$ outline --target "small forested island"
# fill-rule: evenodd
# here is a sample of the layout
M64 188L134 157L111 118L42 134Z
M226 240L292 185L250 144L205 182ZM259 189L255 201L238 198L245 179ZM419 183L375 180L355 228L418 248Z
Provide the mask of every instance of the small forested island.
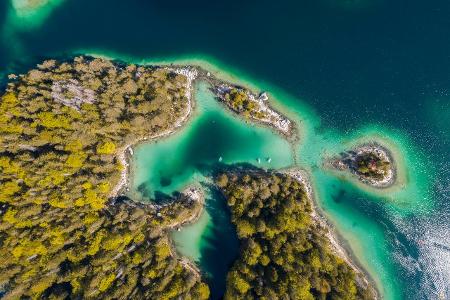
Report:
M128 157L131 147L143 140L157 139L172 133L183 125L191 114L193 106L193 82L199 78L212 80L203 69L189 66L142 66L86 56L79 56L62 61L47 60L23 75L9 74L10 81L0 99L0 294L5 299L82 299L209 299L210 291L197 267L176 252L169 234L173 229L198 218L204 206L202 192L197 186L188 187L162 204L151 202L140 203L123 196L128 183ZM373 299L375 293L361 273L330 244L328 228L318 220L305 184L288 174L247 169L232 169L215 177L215 182L227 199L241 244L241 254L228 274L225 299L276 299L281 295L288 295L292 299ZM282 131L292 132L293 123L264 104L264 94L257 99L247 90L238 87L224 88L225 82L214 79L213 89L222 86L217 95L234 111Z
M337 170L350 172L354 175L362 182L370 186L378 188L386 188L392 186L395 181L396 170L392 156L386 148L378 144L375 143L358 146L351 150L342 153L337 157L333 158L328 162L331 167Z
M290 175L260 170L234 169L217 175L215 181L226 198L231 211L232 222L236 225L238 236L241 242L240 255L228 273L225 299L278 299L279 295L283 295L288 299L375 299L375 293L361 273L347 262L345 257L339 257L336 250L327 238L328 230L324 224L318 220L304 181L300 181Z
M213 89L219 100L226 104L230 109L248 119L253 119L253 120L272 127L280 133L288 137L294 137L295 133L295 129L291 121L270 107L267 102L268 98L267 93L262 93L258 96L256 96L248 89L238 86L232 85L219 81L215 80Z

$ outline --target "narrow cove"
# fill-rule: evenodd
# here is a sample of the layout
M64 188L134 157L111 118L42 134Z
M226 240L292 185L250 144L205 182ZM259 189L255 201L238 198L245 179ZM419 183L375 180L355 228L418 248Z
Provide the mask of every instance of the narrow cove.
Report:
M239 8L234 22L215 5L198 5L181 1L168 4L146 2L135 5L121 1L79 1L49 0L50 6L28 16L17 16L12 4L27 1L11 0L0 3L0 14L4 18L0 51L1 81L10 73L21 74L46 57L52 58L95 51L133 62L188 64L209 61L207 69L240 83L268 91L290 117L301 122L304 133L296 150L298 165L309 172L318 205L354 256L373 278L385 299L424 299L449 295L449 252L445 250L447 246L449 206L449 158L448 59L445 33L450 5L444 1L430 2L412 1L405 10L404 4L385 1L347 1L340 5L335 1L268 3L242 5L239 1L227 3L226 8ZM259 144L278 151L255 151L248 140L253 133L237 136L234 118L213 102L201 97L208 92L199 87L196 98L198 107L187 126L168 138L135 148L132 177L142 193L134 193L136 201L156 197L160 199L192 182L207 182L202 173L217 164L221 155L225 164L242 160L258 166L271 167L289 165L287 155L277 162L275 153L269 165L264 158L267 152L287 152L280 145L268 140ZM394 141L403 157L408 174L406 186L391 193L370 190L322 168L323 154L342 152L354 139L375 133L383 139ZM226 214L210 207L223 208L207 193L206 211L198 222L174 233L176 245L180 253L197 261L205 273L211 273L200 263L207 259L200 245L212 245L218 241L208 240L207 235L217 235L218 240L226 242L229 235L211 216L215 211L226 219ZM274 40L257 49L254 41ZM233 36L234 43L224 39L224 35ZM222 252L208 251L221 259ZM261 23L261 16L269 16L269 20ZM218 294L218 284L213 289L213 296ZM327 19L326 23L318 24L317 19ZM172 9L177 5L185 8L179 11ZM261 155L261 165L255 160Z
M379 191L369 193L341 177L337 177L322 167L324 154L343 150L344 145L361 137L372 138L375 131L383 140L394 141L409 166L413 158L414 166L423 165L423 159L410 143L401 133L395 134L384 128L366 127L353 132L340 132L324 129L314 112L277 88L268 84L258 85L259 89L270 91L272 96L272 104L300 125L300 142L294 152L291 145L277 134L268 129L248 123L232 114L216 101L205 83L199 83L196 88L195 100L196 108L187 126L166 139L140 145L135 150L132 165L131 197L138 200L163 199L165 194L171 194L194 182L208 184L207 173L218 165L221 157L224 164L249 163L259 167L279 169L295 165L294 154L299 166L308 172L320 208L333 226L352 257L366 270L385 299L401 299L403 294L401 287L403 283L397 277L397 263L391 253L400 251L387 239L400 239L394 226L386 227L391 214L407 214L409 210L421 210L416 204L423 197L428 200L422 203L422 209L432 204L426 196L414 193L420 184L426 184L430 174L423 174L421 182L409 173L408 183L398 192L401 199L388 201ZM232 245L236 240L234 230L229 221L225 203L219 199L211 197L211 191L205 189L207 202L205 212L195 224L188 225L172 235L178 252L196 262L208 278L213 298L223 294L226 272L235 257L233 250L221 248L219 241ZM214 212L222 217L213 216ZM271 157L271 164L266 160ZM255 88L255 84L247 84Z
M210 285L213 300L224 294L227 271L237 256L239 246L234 227L231 223L227 204L221 195L214 189L209 187L207 174L214 168L220 168L221 164L250 163L265 168L283 168L293 165L292 146L280 136L269 129L251 124L227 111L214 97L206 83L201 82L196 85L195 96L196 106L190 120L185 127L165 139L142 144L136 147L132 161L130 198L144 201L163 201L165 196L180 190L185 186L198 181L203 187L206 199L204 211L198 221L173 232L174 243L179 253L197 263Z

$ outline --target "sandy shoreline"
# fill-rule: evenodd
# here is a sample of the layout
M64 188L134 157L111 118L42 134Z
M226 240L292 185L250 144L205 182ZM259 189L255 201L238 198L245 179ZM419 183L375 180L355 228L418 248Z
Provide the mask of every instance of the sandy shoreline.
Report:
M334 254L341 258L355 271L357 283L362 287L366 287L372 290L376 300L379 299L380 294L377 288L375 281L370 275L358 262L356 258L352 253L349 247L345 246L344 240L335 230L333 225L324 216L319 207L307 172L299 168L288 168L279 171L282 173L288 175L295 179L304 186L308 198L312 207L311 217L325 229L327 233L326 235L332 246Z
M113 189L109 194L109 198L113 198L118 196L124 192L124 190L129 188L130 159L133 154L132 148L141 142L164 137L172 134L187 122L195 106L194 95L194 82L198 76L197 69L188 67L182 68L168 68L164 68L179 74L186 76L187 80L186 87L185 86L186 92L187 106L186 111L182 117L175 123L173 127L163 132L137 140L121 148L118 152L117 157L123 167L118 184Z
M190 199L194 201L198 202L199 205L197 210L193 212L189 218L171 224L167 227L167 230L176 230L184 226L195 223L200 218L204 211L205 201L205 196L202 190L199 186L194 184L188 186L183 189L182 193ZM176 251L176 247L172 239L170 239L170 245L171 255L179 259L179 261L185 268L190 270L197 278L201 277L201 271L199 267L193 261L186 257L182 256Z
M224 83L224 81L218 79L200 66L190 66L169 65L162 67L188 77L186 92L186 96L188 100L188 105L185 113L176 123L174 127L164 132L138 140L131 144L125 146L119 151L117 156L124 167L119 182L110 193L110 197L116 197L129 188L130 160L133 154L132 148L141 142L155 139L165 137L175 132L177 128L183 126L187 121L191 115L195 105L194 96L194 82L197 80L205 80L214 86L215 85ZM312 217L327 229L327 237L332 245L334 252L351 266L356 272L360 285L371 287L374 291L375 295L379 296L375 283L367 272L361 267L357 263L342 244L342 240L327 220L319 211L311 184L305 171L298 169L288 169L279 171L281 172L290 175L304 185L308 197L311 201L313 209ZM195 223L201 215L204 206L203 202L200 210L187 219L170 225L169 229L174 229L180 226L188 224ZM201 270L197 267L195 263L184 257L180 257L176 253L174 255L179 257L180 262L187 268L193 271L197 276L201 276ZM270 123L269 126L287 139L291 143L295 143L289 140L288 136L285 129L280 129ZM265 122L252 118L255 122L267 126ZM176 249L172 243L171 248ZM242 117L239 113L235 115ZM271 106L266 107L272 110ZM193 199L198 198L194 195ZM228 107L224 105L228 110ZM273 109L276 114L277 112Z
M110 198L116 197L128 190L130 181L129 183L130 166L129 162L133 152L132 148L141 142L166 137L174 133L180 127L186 123L195 107L194 90L194 85L197 80L204 80L214 87L225 84L230 84L217 78L208 71L199 66L185 65L187 66L172 65L174 66L164 66L161 68L186 76L187 80L186 87L186 97L188 101L187 109L184 115L176 122L172 128L163 132L137 140L127 145L118 151L117 157L125 169L122 170L119 182L109 194ZM252 118L252 122L271 128L286 138L288 142L293 143L298 139L296 127L292 121L277 111L268 104L264 103L269 100L261 100L256 99L252 91L246 90L251 99L259 104L261 109L278 120L274 125L271 120ZM228 106L224 104L225 109L232 111ZM238 117L243 118L239 113L235 113Z

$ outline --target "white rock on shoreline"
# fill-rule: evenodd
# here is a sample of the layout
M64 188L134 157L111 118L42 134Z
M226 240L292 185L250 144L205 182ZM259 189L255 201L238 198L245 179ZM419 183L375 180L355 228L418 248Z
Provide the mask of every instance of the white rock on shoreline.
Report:
M368 153L372 153L379 157L380 159L388 162L393 165L392 159L385 150L381 147L374 145L366 145L359 147L356 151L357 155ZM376 187L384 187L392 184L395 176L393 169L390 167L387 173L382 180L375 180L359 176L363 182L364 181L366 183Z
M298 181L305 189L308 199L312 205L312 209L311 216L315 221L319 223L321 227L325 228L326 232L326 236L330 243L335 254L344 260L348 265L352 267L356 273L360 275L356 277L360 285L365 286L371 286L368 280L365 275L356 264L352 261L344 248L340 243L334 232L332 231L332 227L328 224L327 220L317 212L318 209L316 205L315 200L313 197L313 191L307 174L304 170L298 169L287 169L283 173L290 176ZM376 295L375 299L378 299Z
M310 200L313 200L313 191L307 175L306 172L300 169L291 169L284 172L284 173L295 179L300 183L302 184L305 189L307 196Z
M268 97L266 93L262 93L259 97L257 97L247 89L240 89L244 91L250 101L254 102L258 108L257 111L263 113L264 117L258 118L251 116L255 120L274 126L276 129L285 134L289 134L291 129L291 121L275 111L269 107L267 103ZM216 87L218 91L217 95L225 101L224 94L236 87L223 83Z
M195 201L199 201L203 198L203 194L201 190L198 188L194 187L190 187L183 191L183 194L191 199Z
M142 140L146 140L160 138L172 134L175 130L177 128L181 127L183 123L187 120L191 113L193 104L192 98L193 92L193 83L198 75L198 71L194 68L177 68L173 69L169 68L164 69L170 70L178 74L185 75L187 79L186 88L185 86L186 92L185 96L187 100L187 108L185 113L182 117L177 120L172 128L157 134L151 136L145 137L140 140L134 142L133 145L138 143ZM129 164L126 157L126 153L128 150L130 154L133 155L132 145L128 143L122 150L118 151L117 158L121 163L123 167L118 184L112 190L109 195L110 198L117 197L119 193L123 188L129 184L128 180Z

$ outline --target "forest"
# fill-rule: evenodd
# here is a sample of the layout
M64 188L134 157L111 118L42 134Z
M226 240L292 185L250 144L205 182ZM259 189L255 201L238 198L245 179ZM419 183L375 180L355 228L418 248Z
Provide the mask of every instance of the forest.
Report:
M356 156L355 161L355 169L358 174L362 176L367 177L372 179L381 180L386 176L391 167L391 163L389 161L385 160L381 157L372 152L368 152L366 153L362 153Z
M198 272L177 254L169 237L169 231L198 213L203 204L181 193L174 194L170 200L161 204L136 202L115 191L125 167L119 157L127 147L152 136L174 130L189 108L187 77L168 68L142 66L83 56L61 61L47 60L23 75L10 74L9 82L0 100L0 297L10 299L209 299L209 288ZM227 200L241 245L240 254L228 273L225 299L373 299L372 292L349 265L333 251L323 226L312 217L313 208L302 184L288 175L256 169L235 170L231 169L215 176L216 184ZM237 107L251 110L240 92L231 91L231 96Z
M228 274L225 299L374 299L373 291L360 278L361 274L357 274L342 258L336 255L326 235L326 230L312 215L313 207L305 192L305 187L297 180L285 174L255 170L234 169L216 175L215 182L226 198L231 211L231 219L236 228L240 244L240 254Z
M173 201L164 206L136 203L124 198L116 198L112 190L119 182L123 166L117 155L127 147L147 137L172 129L189 107L186 97L187 77L166 68L129 65L104 59L81 56L62 61L47 60L23 75L9 74L10 80L0 101L0 295L5 299L31 298L36 299L126 299L208 299L210 290L197 273L184 266L174 252L167 233L171 226L187 217L197 204L182 195L174 196Z
M256 119L262 119L267 118L267 114L265 112L261 111L258 102L255 100L250 99L249 92L244 89L235 87L230 88L222 86L223 87L218 88L217 94L219 95L218 98L234 111L242 115L247 118L252 117Z

